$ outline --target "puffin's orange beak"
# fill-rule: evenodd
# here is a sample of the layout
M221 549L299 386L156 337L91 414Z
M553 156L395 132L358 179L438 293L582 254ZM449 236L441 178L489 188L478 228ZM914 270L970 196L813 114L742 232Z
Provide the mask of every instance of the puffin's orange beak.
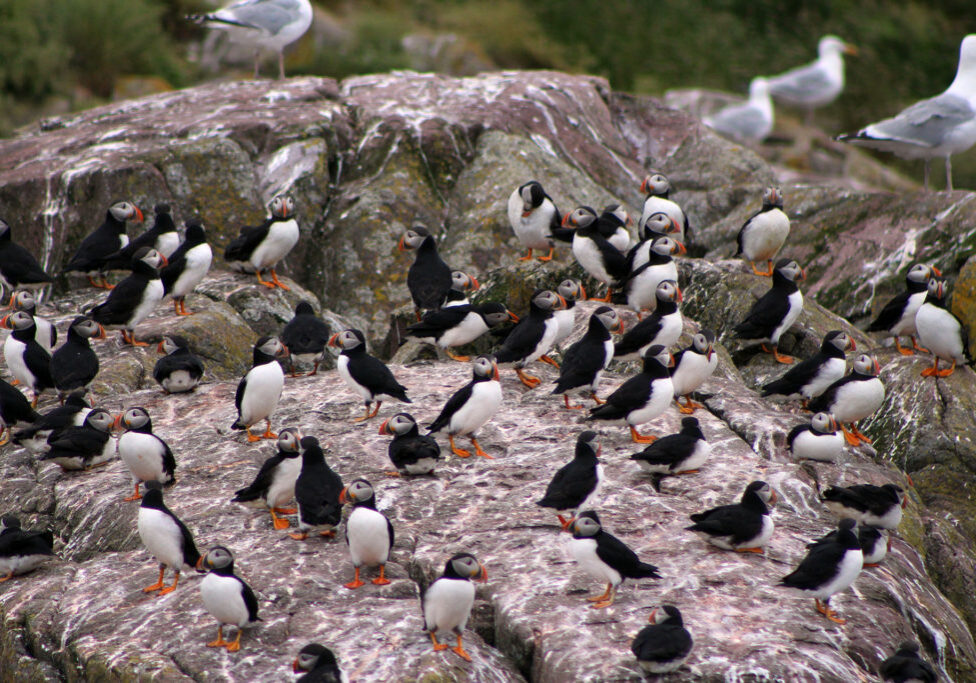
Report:
M99 329L99 333L93 338L98 339L106 339L107 337L106 331L103 325L100 324L98 325Z
M712 344L709 344L706 351L706 357L709 362L714 354L714 348Z
M388 424L388 420L384 420L386 421L383 421L379 428L378 434L383 435L388 433L387 428Z
M165 267L169 265L169 261L167 257L161 253L160 252L160 257L162 261L162 266Z
M875 375L880 374L880 365L876 358L874 361L874 365Z
M561 222L561 226L563 227L567 227L570 223L570 214L566 213L568 214L565 214Z
M640 187L640 191L644 193L648 193L648 189L649 177L646 177L642 182L641 186Z
M9 315L3 317L0 321L0 326L10 329L9 320Z
M510 321L517 323L519 322L519 317L514 313L510 311L508 313Z
M137 222L143 222L144 220L144 216L143 212L137 207L134 207Z
M830 424L833 431L835 432L838 430L839 426L837 420L831 416L830 420Z
M566 309L568 305L564 297L560 295L556 294L559 301L558 305L555 307L557 310L561 310Z
M937 268L933 266L932 265L931 269L934 274L938 277L942 277L942 272Z
M586 292L584 287L581 283L579 287L580 295L580 300L584 300L584 302L587 298Z
M666 367L673 368L675 365L675 359L673 355L669 351L669 359L668 366Z
M157 347L158 353L163 354L164 352L164 344L161 340L157 345Z
M685 245L681 242L675 241L676 246L676 250L678 254L682 254L682 255L687 253L687 249Z
M648 620L651 624L655 622L655 617L658 610L656 607L655 609L653 609L650 615Z
M625 330L625 324L622 318L618 318L617 323L615 330L618 333L623 333Z
M483 564L479 563L481 570L478 580L483 583L487 582L488 578L487 571Z
M523 210L521 214L522 217L525 218L531 216L532 211L531 209L529 210Z
M407 250L405 243L405 235L399 239L397 249L398 247L398 251L402 252Z
M683 295L682 291L679 286L677 289L676 300L680 304L683 300Z
M492 376L494 381L500 381L500 375L497 363L493 362L493 374Z
M778 501L778 497L775 490L771 490L770 503L770 504L774 504Z
M339 496L339 500L340 504L344 504L349 502L349 498L347 494L348 486L342 489Z
M681 233L681 228L673 218L671 220L671 227L667 232L670 234Z
M303 671L300 667L298 658L294 658L296 659L293 662L293 673L298 674L298 673L302 673Z
M477 290L480 288L480 284L474 276L469 276L470 284L469 282L468 288L472 290Z
M112 431L117 431L121 428L121 424L123 416L123 414L118 414L115 418L112 424Z
M337 347L338 346L337 342L338 336L339 338L339 333L334 333L330 338L328 342L328 345Z

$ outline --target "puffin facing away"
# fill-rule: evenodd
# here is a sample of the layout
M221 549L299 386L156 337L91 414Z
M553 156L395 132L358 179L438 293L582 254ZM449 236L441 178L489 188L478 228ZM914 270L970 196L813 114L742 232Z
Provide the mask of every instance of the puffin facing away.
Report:
M235 404L238 416L230 428L245 431L249 442L254 442L264 438L278 438L271 430L270 418L279 402L284 383L284 374L276 358L287 355L287 348L275 337L262 337L256 342L253 352L253 366L239 382L235 396ZM266 421L266 430L262 435L256 435L251 432L251 426L262 420Z
M881 407L885 397L885 387L879 377L880 365L875 357L862 353L855 359L851 373L833 383L819 396L809 402L807 407L814 412L825 412L831 414L840 425L848 444L855 447L863 443L872 443L871 439L859 431L856 423L872 414ZM845 427L845 423L849 423L849 428Z
M883 661L878 669L883 680L887 683L935 683L939 680L938 675L934 668L919 656L920 645L913 641L905 641L900 644L892 656Z
M342 683L343 679L337 658L329 648L316 643L310 643L302 648L293 663L293 672L306 674L296 680L296 683Z
M317 371L325 352L325 348L332 334L329 325L317 317L311 304L307 301L300 301L296 307L294 316L283 329L280 335L281 342L289 349L289 364L291 375L296 377L295 360L303 363L313 362L313 368L307 375L316 375Z
M31 572L53 556L53 535L51 531L37 532L23 530L19 519L12 515L4 515L0 522L0 583L7 581L16 576Z
M5 445L11 438L12 429L18 428L22 431L37 423L41 418L34 410L24 395L17 389L0 378L0 438L0 446ZM15 443L20 441L20 432L14 435Z
M854 339L845 332L837 330L826 333L818 353L791 368L778 379L763 385L761 396L767 396L779 394L792 398L798 396L803 398L804 403L820 395L830 386L844 376L846 369L846 352L857 348Z
M767 187L763 193L761 209L747 219L737 235L737 250L735 256L742 256L750 263L754 274L761 276L771 276L773 272L773 261L787 239L790 229L789 218L783 210L783 195L778 187ZM755 264L760 261L767 261L767 271L759 271Z
M502 394L497 363L489 356L479 356L472 362L473 376L471 381L453 394L448 400L438 416L429 427L428 435L438 432L446 427L452 452L459 457L465 458L471 455L470 451L458 448L453 441L456 435L469 435L476 454L489 459L493 458L482 449L476 438L477 431L493 417L502 405Z
M588 506L591 500L598 492L603 476L603 469L598 460L601 448L595 441L597 437L596 431L584 431L578 436L574 458L558 470L548 486L544 497L535 503L541 507L555 510L563 530L568 529L573 520L572 514L566 519L560 513L568 510L574 513Z
M126 231L126 221L131 219L141 223L144 219L142 211L132 203L125 201L120 201L115 203L107 210L105 220L100 226L83 240L75 253L64 268L64 272L81 272L85 273L91 286L98 288L112 289L105 276L106 264L107 259L126 246L129 241ZM94 280L97 275L100 281Z
M653 443L657 437L650 435L641 435L636 427L653 419L664 413L673 398L673 386L668 368L673 367L674 359L665 347L658 345L650 347L643 356L643 367L641 372L625 381L621 386L608 396L604 404L591 409L587 420L623 420L628 424L633 443Z
M379 429L379 435L391 435L395 437L389 442L388 455L395 468L395 472L388 472L392 476L430 474L440 458L441 447L432 436L419 434L419 428L414 418L409 413L399 413L382 423Z
M793 324L803 310L803 296L795 281L805 279L805 273L796 261L789 259L780 259L776 264L773 274L771 289L755 302L743 321L734 327L734 332L740 339L770 341L771 350L763 343L762 347L765 352L772 353L779 363L789 364L795 361L791 356L780 354L777 347L780 338Z
M462 647L462 635L473 607L476 591L471 579L476 579L482 582L487 582L487 572L484 566L470 553L459 553L449 559L441 576L429 585L422 598L422 604L425 626L431 638L435 652L448 649L448 645L439 643L437 637L437 633L452 632L457 637L457 646L450 649L467 661L473 661Z
M417 253L414 261L408 270L407 285L415 306L417 321L421 320L420 311L436 309L443 306L453 286L452 269L440 258L434 238L424 225L415 225L404 233L398 243L398 251L415 249Z
M746 488L739 503L721 506L700 513L692 514L689 518L695 523L685 529L704 534L709 543L725 550L763 554L763 548L772 536L774 528L768 505L774 504L777 500L775 491L764 481L753 481Z
M916 314L916 326L921 343L933 354L933 367L922 371L922 377L949 377L954 371L957 364L971 364L968 331L956 315L948 309L946 298L947 289L945 281L932 278L927 285L927 295ZM939 370L938 365L940 359L951 362L949 369Z
M143 543L159 564L158 582L142 589L148 593L159 591L158 595L164 595L175 590L184 566L200 568L201 558L191 533L184 523L166 506L163 499L162 484L156 481L147 481L137 519L138 532ZM174 572L174 580L172 585L164 588L164 575L166 567L170 567Z
M277 453L266 460L249 486L236 491L232 501L251 507L266 508L270 513L274 529L284 529L289 527L289 520L280 518L276 514L293 514L296 509L284 507L295 498L295 485L301 468L300 449L301 433L297 428L290 428L281 429L277 437Z
M353 509L346 522L346 538L355 571L354 580L344 586L349 589L356 589L366 584L360 580L360 570L363 565L370 566L379 565L379 576L371 580L374 585L385 585L391 583L385 576L385 566L389 559L395 540L394 529L388 518L377 510L374 491L370 483L364 479L357 479L340 491L339 504L351 503Z
M342 504L340 498L343 487L342 479L326 463L323 451L317 439L306 436L301 439L301 470L294 485L294 491L297 504L299 532L288 535L295 540L304 540L310 530L318 530L322 537L335 537L334 529L341 521Z
M258 283L272 289L276 286L287 291L289 287L280 282L277 277L275 267L293 248L298 242L300 235L299 225L295 217L295 201L289 194L279 194L270 201L270 217L257 226L242 228L239 235L226 248L224 258L233 270L241 272L252 272L256 274ZM270 270L271 281L264 281L261 276L266 270Z
M248 584L234 574L234 557L226 547L216 546L209 550L201 560L203 567L211 569L200 585L200 592L205 608L218 620L218 638L214 641L207 643L207 647L224 647L231 653L239 650L243 629L259 622L257 598ZM238 626L237 637L232 641L225 641L223 637L223 628L225 624Z
M152 227L128 242L124 247L106 259L105 268L109 270L126 269L131 265L133 255L139 248L146 247L155 249L168 259L176 250L179 244L179 235L171 215L169 205L163 204L158 204L154 207L155 219Z
M78 390L86 390L97 375L100 367L98 356L91 347L89 339L103 339L107 336L102 326L86 316L81 316L74 319L69 327L66 342L52 353L50 369L54 385L62 399L69 393Z
M687 659L693 647L693 639L683 624L682 616L678 608L671 605L653 607L648 620L650 624L642 629L632 642L631 649L637 659L638 663L645 672L656 674L666 673L677 670Z
M906 275L906 289L887 302L877 317L867 328L867 332L883 331L893 337L896 350L903 355L913 355L914 350L924 350L918 345L915 321L916 313L926 298L929 280L934 276L941 277L941 271L934 267L926 264L915 264ZM900 337L905 335L911 336L912 348L901 347Z
M153 378L163 389L165 394L190 392L198 385L204 374L204 367L202 362L190 349L188 340L178 335L165 335L159 343L158 348L159 353L164 354L156 363L153 370Z
M406 395L406 387L400 384L386 365L366 352L365 338L362 332L356 329L347 329L332 336L327 345L340 348L341 352L337 362L337 370L347 386L362 397L365 407L365 413L362 417L353 419L357 422L376 417L383 401L397 400L406 403L412 402ZM370 413L370 406L375 400L376 408Z
M158 270L166 264L166 258L152 248L144 247L135 252L132 261L132 274L112 289L105 301L93 308L89 314L94 321L106 327L121 330L123 342L135 346L148 346L147 342L140 342L135 339L134 332L135 327L152 313L158 303L162 300L164 289Z
M554 249L550 235L552 230L559 227L561 220L560 212L539 182L532 180L516 188L508 198L507 213L510 224L518 240L528 251L527 255L518 259L520 261L532 260L534 250L548 250L548 255L537 257L540 262L550 261L553 257Z
M4 220L0 219L0 282L11 295L10 304L13 305L13 292L17 290L30 289L40 289L52 282L52 278L45 272L36 259L26 248L12 241L11 228Z

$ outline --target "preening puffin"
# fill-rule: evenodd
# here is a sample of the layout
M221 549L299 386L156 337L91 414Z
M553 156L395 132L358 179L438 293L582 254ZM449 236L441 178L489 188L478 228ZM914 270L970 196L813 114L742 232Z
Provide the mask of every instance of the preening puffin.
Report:
M421 341L433 344L444 350L448 357L459 362L469 362L470 357L453 353L450 348L464 345L474 341L490 329L506 321L518 321L517 317L508 311L504 304L495 302L477 304L452 305L426 312L420 322L408 326L406 334Z
M246 487L236 491L232 501L252 507L266 508L270 513L274 529L284 529L289 527L288 519L278 518L277 514L292 514L297 510L284 507L295 498L295 485L301 469L300 449L301 433L298 429L289 427L279 431L277 438L277 453L270 457L263 463L251 484Z
M569 529L576 511L586 508L594 496L598 494L603 475L603 468L599 463L600 445L595 443L598 434L592 431L583 431L577 439L574 458L558 470L547 487L544 497L535 503L541 507L555 510L563 530ZM565 519L561 513L570 510L570 515Z
M934 276L941 277L941 271L934 267L926 264L915 264L906 275L906 289L887 302L879 314L867 328L867 332L883 331L894 337L896 351L904 355L913 355L913 350L922 350L916 339L917 334L915 322L916 313L926 298L929 280ZM905 335L911 336L912 348L905 348L900 345L900 337Z
M165 394L190 392L198 385L204 374L204 366L201 360L190 350L188 340L178 335L164 335L157 348L160 353L165 355L156 362L153 371L153 378L163 389Z
M562 222L564 227L573 227L572 249L575 258L582 268L592 277L607 285L607 294L603 298L593 299L609 303L611 299L610 288L625 280L628 274L627 257L600 232L600 224L594 211L588 207L580 207L565 215Z

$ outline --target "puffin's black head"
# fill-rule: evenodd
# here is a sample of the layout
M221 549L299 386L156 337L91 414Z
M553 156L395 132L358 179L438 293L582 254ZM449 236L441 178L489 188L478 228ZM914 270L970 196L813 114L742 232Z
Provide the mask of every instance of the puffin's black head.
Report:
M766 187L763 192L762 203L764 208L778 208L782 209L783 205L783 197L780 188L776 187Z
M646 350L643 356L644 371L647 372L654 370L658 366L665 368L670 368L674 366L674 357L664 345L653 345Z
M169 214L171 211L170 205L165 203L159 203L154 206L154 212L157 216L161 214Z
M913 641L904 641L899 644L895 654L907 657L917 657L920 650L920 647L918 643Z
M338 669L338 662L333 652L328 648L316 643L311 643L302 648L293 663L293 673L310 672L319 668L327 669L331 668Z
M487 573L485 568L474 556L469 553L459 553L450 558L447 563L443 574L445 577L463 579L476 579L482 582L487 582Z
M677 626L683 626L683 620L680 612L677 607L670 605L663 605L653 608L648 620L653 625L667 624Z
M201 558L200 563L203 568L209 569L217 573L228 575L233 573L233 567L234 559L230 550L222 546L214 546Z
M267 362L277 357L283 357L288 355L288 348L276 337L270 336L265 336L258 339L254 347L254 363Z
M587 456L598 457L601 451L601 446L596 441L598 436L597 432L590 430L581 432L578 436L575 453L576 457Z
M566 279L558 285L556 292L567 301L575 301L585 299L586 295L584 288L578 281L571 279Z
M185 241L192 245L203 244L206 240L206 235L205 230L202 224L199 220L187 220L185 223L185 230L184 237Z
M824 338L822 345L825 346L829 344L843 352L856 349L856 344L853 338L845 332L840 330L834 330L827 333Z
M470 290L473 291L480 289L480 284L476 278L462 271L457 271L452 271L452 289L461 292Z
M772 505L778 500L775 492L770 485L761 480L757 480L750 483L745 490L743 497L750 495L757 495L762 501L768 505Z
M12 313L4 317L0 322L0 326L16 331L34 329L36 325L34 318L30 313L20 310Z
M419 248L428 238L432 238L428 229L424 226L420 224L416 224L405 231L398 243L398 251L404 251Z
M714 332L709 329L703 329L694 336L692 340L692 347L698 354L706 355L709 361L714 353L714 341L715 337Z
M839 427L837 421L830 414L823 412L818 412L811 419L811 430L817 433L824 434L834 434Z
M141 247L133 253L131 262L134 270L146 267L157 270L168 264L167 258L151 247Z
M303 436L300 441L302 452L318 450L321 451L321 447L317 438L312 436Z
M36 299L30 291L26 290L15 291L12 296L11 307L16 310L21 310L34 314L36 307Z
M383 435L402 436L414 432L419 431L415 419L408 413L398 413L382 423L379 429L379 434Z
M171 354L179 349L189 349L189 343L187 339L178 335L165 335L162 338L157 347L159 352L167 355Z
M127 201L119 201L112 204L107 213L118 222L123 223L128 220L134 220L141 223L144 219L143 212L135 205Z
M777 261L774 270L774 285L777 279L793 282L806 279L805 271L794 259L782 258Z
M501 381L497 364L492 356L483 355L477 357L472 361L473 377L476 380L488 380Z
M295 316L302 315L314 315L315 313L314 309L311 303L307 301L303 300L296 305L295 312Z
M124 427L127 431L137 431L150 433L152 429L151 419L145 408L139 407L134 407L126 410L116 418L115 425Z
M532 180L519 187L519 195L523 203L523 217L527 217L534 209L539 207L546 198L546 194L542 186L539 182Z
M165 508L163 497L163 485L159 482L155 480L151 480L143 483L144 492L141 503L141 507L157 509L161 509Z
M68 395L65 400L65 405L78 408L90 408L92 407L86 396L86 392L82 391L75 391Z
M700 425L698 419L694 417L684 417L681 421L681 425L682 431L691 430L700 430Z
M565 215L562 221L562 226L582 229L587 227L594 223L597 219L597 214L593 208L586 206L580 206Z
M621 226L629 226L634 222L622 205L615 203L611 203L604 207L601 218L612 222Z
M102 339L106 338L106 333L104 327L87 316L81 316L74 318L68 329L83 338L90 339Z
M365 351L365 335L358 329L351 328L335 334L329 340L328 345L339 348L343 351L351 351L361 347Z
M95 408L88 413L84 421L84 426L106 433L110 432L116 419L106 410L99 408Z
M279 194L272 199L269 205L272 218L277 219L286 219L294 214L295 210L295 200L288 194Z
M916 264L910 269L906 275L906 281L917 283L927 283L933 276L937 277L941 277L941 271L935 267L924 264Z
M663 280L657 286L655 293L656 298L659 303L681 303L683 300L683 295L677 282L673 280Z
M903 489L899 486L888 483L890 484L885 484L881 487L888 495L892 502L896 502L904 508L907 504L908 500Z
M588 538L597 535L601 529L601 525L596 512L591 510L587 510L579 514L574 520L571 526L571 530L574 538Z
M517 322L517 318L510 312L504 304L496 302L488 302L480 305L480 313L485 322L489 327L493 327L502 323L509 321L513 321Z
M661 256L671 256L675 254L683 254L687 253L687 249L684 244L665 235L653 237L650 248L651 251ZM664 216L670 223L670 227L676 227L676 223L661 212L660 214L654 214L647 220L650 224L650 219L657 215ZM668 230L675 233L678 230ZM646 240L650 235L645 235Z
M860 375L872 377L880 374L880 365L875 357L867 354L861 354L854 360L853 367L853 372Z
M550 290L536 290L533 294L531 300L531 307L545 311L562 310L567 307L566 299Z
M290 427L279 430L277 441L277 446L280 453L286 457L293 457L298 455L300 451L302 440L303 442L302 434L298 428Z
M16 530L21 528L21 523L18 517L14 515L4 515L0 520L0 531Z
M838 531L844 531L853 533L853 531L857 524L856 520L849 518L842 518L838 523Z
M660 172L653 170L644 178L640 190L648 196L656 196L666 198L671 190L670 182L667 176Z
M609 306L601 306L593 311L592 316L598 318L601 322L608 330L620 333L624 332L624 323L615 309Z
M339 500L340 504L350 503L354 506L364 505L370 507L375 507L375 496L373 488L368 480L360 478L352 482L341 491Z

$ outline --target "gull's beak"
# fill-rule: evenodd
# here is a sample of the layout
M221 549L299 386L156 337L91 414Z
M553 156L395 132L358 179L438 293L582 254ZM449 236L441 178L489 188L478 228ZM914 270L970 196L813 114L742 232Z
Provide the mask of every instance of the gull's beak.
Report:
M848 55L853 56L858 56L859 52L858 48L854 45L849 44L845 44L843 52Z

